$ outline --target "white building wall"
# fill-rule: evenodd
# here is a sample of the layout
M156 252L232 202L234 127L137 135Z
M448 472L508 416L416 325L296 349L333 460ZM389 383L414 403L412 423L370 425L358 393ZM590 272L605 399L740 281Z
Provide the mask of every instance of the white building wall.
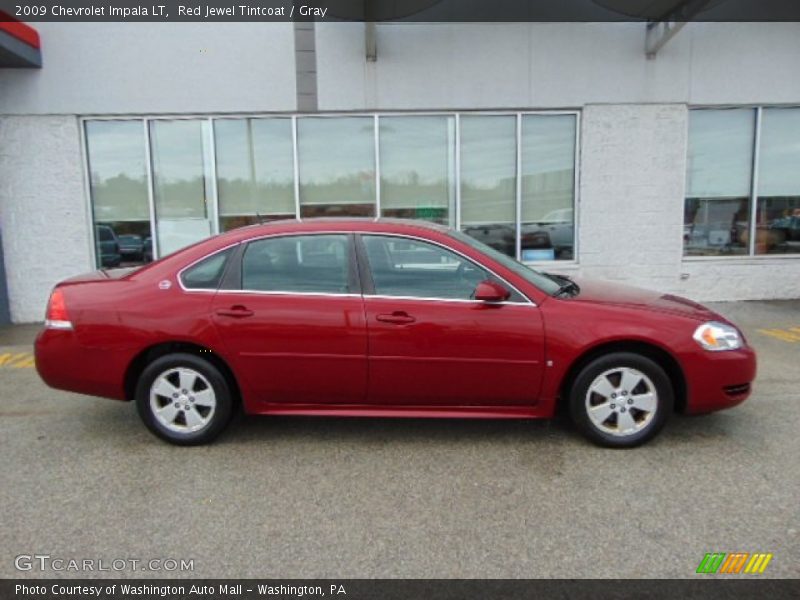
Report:
M318 94L320 110L454 108L575 108L598 103L683 103L694 104L797 103L800 99L800 78L795 75L800 59L800 23L689 23L653 59L646 58L644 50L645 25L641 23L611 23L425 24L393 23L377 25L377 61L371 64L364 59L364 24L323 24L317 26Z
M90 237L79 140L78 120L74 116L0 117L0 220L3 230L2 238L12 322L43 321L48 295L54 284L63 279L92 268Z
M285 23L35 23L42 41L43 69L0 69L0 114L74 114L78 115L285 111L295 110L296 102L293 24Z
M678 279L682 254L684 181L686 158L688 112L685 105L671 104L651 105L628 104L624 105L592 105L585 108L582 115L578 225L579 271L581 276L602 278L667 290L674 289Z

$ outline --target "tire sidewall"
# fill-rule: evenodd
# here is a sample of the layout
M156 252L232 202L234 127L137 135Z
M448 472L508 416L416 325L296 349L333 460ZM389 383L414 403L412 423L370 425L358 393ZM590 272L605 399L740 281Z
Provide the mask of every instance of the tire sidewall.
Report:
M149 364L141 374L137 383L135 398L138 413L149 430L161 439L177 445L198 445L210 442L217 437L229 422L232 412L232 399L229 385L217 367L200 357L185 353L177 353L160 357ZM150 403L150 389L156 378L166 371L178 367L186 367L199 372L206 378L214 390L216 402L214 413L209 424L201 430L185 434L172 431L163 426L154 415Z
M636 353L619 352L605 355L593 360L580 371L571 388L569 402L572 420L585 436L599 445L618 448L625 448L640 445L652 439L663 427L673 410L674 402L674 394L671 382L664 369L651 359ZM586 395L590 386L597 376L609 370L624 367L629 367L644 373L654 384L658 397L656 413L650 423L642 430L632 435L619 437L598 429L590 419L586 407Z

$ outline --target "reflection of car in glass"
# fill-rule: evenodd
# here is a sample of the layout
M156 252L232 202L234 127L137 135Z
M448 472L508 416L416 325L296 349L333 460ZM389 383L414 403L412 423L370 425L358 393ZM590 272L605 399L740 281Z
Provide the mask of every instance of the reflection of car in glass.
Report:
M144 262L148 263L153 261L153 252L152 237L147 235L143 242L143 258Z
M800 241L800 214L796 214L794 215L786 216L781 218L775 219L770 223L769 228L776 230L783 230L785 233L785 241ZM795 211L800 213L800 210Z
M178 445L209 442L225 428L238 402L251 414L503 418L550 418L564 407L587 438L606 446L629 447L653 438L674 410L699 414L733 406L747 399L756 370L756 354L733 324L710 309L684 298L612 283L581 281L535 271L465 234L422 222L324 219L279 222L234 230L201 242L134 271L99 271L61 281L50 295L44 328L37 338L35 366L46 383L55 388L135 402L146 425L157 435Z
M468 226L463 229L464 233L497 250L509 256L516 256L515 231L514 226L499 224L486 224L484 225L474 225Z
M573 213L573 208L567 208L551 211L539 220L522 224L521 239L522 249L540 249L553 248L555 257L560 258L567 258L566 253L571 254L574 242Z
M119 250L123 260L136 261L142 261L144 254L144 243L142 238L140 235L132 234L122 234L118 236Z
M118 267L121 262L120 245L117 237L113 229L107 225L97 225L95 230L96 232L96 241L101 267L109 268Z

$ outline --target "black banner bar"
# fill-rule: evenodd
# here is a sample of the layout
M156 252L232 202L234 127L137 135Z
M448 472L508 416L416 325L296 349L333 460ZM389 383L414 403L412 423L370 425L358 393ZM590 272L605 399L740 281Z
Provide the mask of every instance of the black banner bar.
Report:
M800 581L751 578L718 579L699 575L697 579L677 580L352 580L253 580L176 579L146 580L104 579L90 580L50 579L0 580L0 597L4 600L86 600L90 599L111 600L254 600L258 599L287 600L327 598L354 600L438 600L499 599L620 600L645 598L658 599L705 600L709 598L731 600L761 598L779 600L800 597Z
M23 21L98 22L124 21L151 22L315 21L322 22L349 21L471 22L603 22L664 20L675 21L800 21L800 3L796 0L234 0L230 1L216 0L122 0L0 0L0 20L15 19Z

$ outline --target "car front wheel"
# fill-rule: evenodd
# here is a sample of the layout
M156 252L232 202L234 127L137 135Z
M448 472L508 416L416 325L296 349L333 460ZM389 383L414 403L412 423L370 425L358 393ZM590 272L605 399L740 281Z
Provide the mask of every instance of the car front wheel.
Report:
M639 445L653 438L664 425L673 408L674 400L671 382L662 368L652 360L639 354L622 352L604 355L592 361L581 370L572 385L569 400L572 419L580 431L588 438L597 444L609 447L630 447Z
M229 422L232 412L232 399L229 386L225 378L213 364L197 356L183 353L177 353L157 358L145 368L139 379L136 392L136 403L139 414L146 426L157 436L171 443L179 445L197 445L207 443L216 438Z

